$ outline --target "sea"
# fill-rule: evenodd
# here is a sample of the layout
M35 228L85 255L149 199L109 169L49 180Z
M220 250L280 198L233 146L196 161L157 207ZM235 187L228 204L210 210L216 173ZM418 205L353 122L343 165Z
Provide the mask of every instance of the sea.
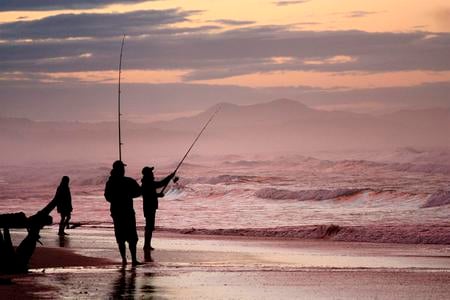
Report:
M258 157L233 155L220 157L195 157L184 163L177 174L179 180L168 187L165 197L161 198L156 221L158 230L165 230L199 234L274 235L281 237L312 237L327 238L341 234L341 239L363 241L421 243L450 243L450 152L405 152L394 155L361 155L343 159L333 159L293 154L268 157ZM86 228L112 228L109 206L103 195L105 183L111 167L106 163L86 164L66 162L57 164L35 164L31 167L12 165L4 166L0 173L0 213L10 213L22 211L29 215L36 213L52 199L61 176L69 175L74 208L71 221L78 226ZM142 198L135 198L134 206L138 228L144 228L145 221L142 210ZM166 163L156 166L156 176L160 179L171 172L176 164ZM129 163L126 174L140 182L140 168L144 165ZM56 224L60 219L55 210L52 214ZM410 235L402 240L402 231ZM397 237L389 238L393 233L397 233Z

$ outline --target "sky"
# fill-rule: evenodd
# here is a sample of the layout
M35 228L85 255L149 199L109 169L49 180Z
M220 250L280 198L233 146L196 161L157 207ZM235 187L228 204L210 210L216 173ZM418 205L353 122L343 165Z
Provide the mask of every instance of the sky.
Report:
M22 117L37 120L101 121L114 119L117 94L117 70L122 35L126 35L123 62L123 95L125 117L134 121L163 120L196 113L220 102L247 104L268 101L278 98L290 98L319 109L382 113L403 109L418 109L450 106L450 3L445 0L373 1L341 0L239 0L189 0L138 1L124 0L1 0L0 5L0 117Z

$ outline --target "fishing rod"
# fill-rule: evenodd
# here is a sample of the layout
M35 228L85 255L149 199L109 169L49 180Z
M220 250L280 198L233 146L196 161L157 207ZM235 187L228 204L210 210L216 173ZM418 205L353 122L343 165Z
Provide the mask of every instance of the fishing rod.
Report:
M122 62L123 50L125 38L125 34L124 33L121 45L120 56L119 64L118 83L118 116L117 114L118 120L118 141L119 159L121 162L122 158L122 145L123 145L121 137L121 86L121 76Z
M196 137L191 145L183 157L178 164L173 173L176 174L176 173L181 166L188 155L204 131L213 119L218 112L220 111L221 107L220 105L217 109L211 116L205 124L199 133ZM161 191L160 193L163 193L167 187L169 185L165 185Z

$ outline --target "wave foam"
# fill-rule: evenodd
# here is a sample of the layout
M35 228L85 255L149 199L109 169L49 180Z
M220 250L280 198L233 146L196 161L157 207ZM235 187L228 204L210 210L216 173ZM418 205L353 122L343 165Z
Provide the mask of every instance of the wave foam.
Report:
M378 225L356 226L341 226L331 224L327 225L300 226L267 228L222 229L195 229L197 228L182 229L157 228L157 230L185 234L208 235L237 236L265 237L284 238L313 239L324 239L336 241L355 242L388 243L417 244L435 244L450 245L450 225L432 224L403 225Z
M351 196L362 192L367 189L344 189L326 190L322 189L316 190L304 190L296 191L284 190L272 188L264 188L255 192L255 196L261 198L265 199L284 200L294 199L299 201L314 200L318 201L332 199L340 197Z

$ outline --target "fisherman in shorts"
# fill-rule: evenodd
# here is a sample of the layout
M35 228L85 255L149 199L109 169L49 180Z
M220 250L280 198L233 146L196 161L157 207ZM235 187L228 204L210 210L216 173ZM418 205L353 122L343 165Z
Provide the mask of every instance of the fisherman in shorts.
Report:
M133 198L139 197L141 194L141 190L139 185L134 179L125 176L125 165L122 161L118 160L113 163L113 168L111 171L111 175L106 183L104 196L110 204L111 217L113 219L115 235L116 239L122 259L122 264L127 264L126 251L126 242L128 242L129 249L131 254L132 264L136 265L140 264L136 256L136 250L138 239L135 212L133 206Z

